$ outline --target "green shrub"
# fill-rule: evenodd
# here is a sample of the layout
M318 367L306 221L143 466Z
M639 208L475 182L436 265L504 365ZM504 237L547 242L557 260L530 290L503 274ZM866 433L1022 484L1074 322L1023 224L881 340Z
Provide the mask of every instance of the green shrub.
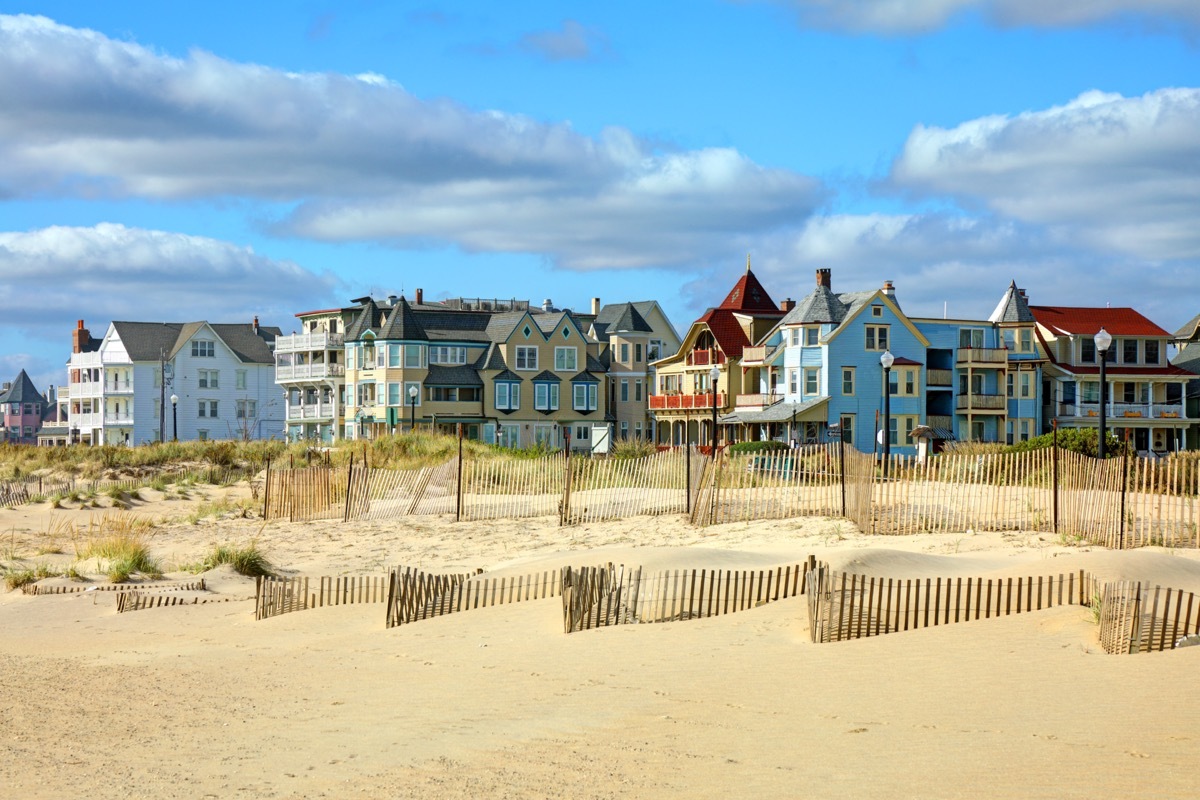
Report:
M740 453L751 453L786 450L790 448L787 443L771 440L765 441L755 441L739 442L729 446L728 451L733 454Z
M632 438L617 440L610 451L610 456L615 459L634 459L647 457L656 453L656 446L651 442L645 439Z
M241 548L228 545L219 545L214 547L199 565L195 566L195 571L207 571L227 563L239 574L252 577L273 575L272 565L263 552L253 542L246 546Z

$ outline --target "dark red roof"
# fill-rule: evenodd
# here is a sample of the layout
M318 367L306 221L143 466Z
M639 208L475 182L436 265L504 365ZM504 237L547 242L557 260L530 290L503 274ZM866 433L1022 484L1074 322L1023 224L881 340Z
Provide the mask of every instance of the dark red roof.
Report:
M895 356L894 359L893 366L921 366L922 362L900 356Z
M1131 336L1170 337L1169 333L1132 308L1098 308L1043 306L1029 306L1037 322L1056 332L1080 335L1094 335L1103 327L1112 336Z
M708 310L698 321L707 325L718 345L727 358L733 358L740 357L744 347L751 345L741 326L734 316L734 312L721 308Z
M763 311L770 312L777 312L781 311L749 268L744 274L731 290L719 307L721 309L749 312Z

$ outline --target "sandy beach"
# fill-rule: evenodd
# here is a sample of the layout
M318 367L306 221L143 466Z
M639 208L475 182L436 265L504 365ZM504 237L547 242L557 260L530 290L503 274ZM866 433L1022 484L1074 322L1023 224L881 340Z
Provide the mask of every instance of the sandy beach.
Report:
M5 796L106 798L299 797L1193 797L1200 792L1200 691L1195 683L1200 647L1133 657L1104 655L1089 609L1073 607L826 645L811 644L801 597L711 619L564 633L558 598L482 609L385 630L382 603L323 608L254 621L254 582L224 567L202 574L216 603L116 614L116 591L30 596L14 590L0 595L0 785ZM148 541L172 580L194 579L178 567L198 561L214 544L257 543L284 576L381 575L399 563L434 571L484 570L511 575L608 561L652 568L757 568L800 562L811 553L837 567L884 577L1046 575L1086 568L1104 578L1135 578L1200 593L1200 552L1189 550L1108 551L1065 544L1049 534L983 533L867 537L843 520L814 518L697 528L674 516L559 528L555 518L474 524L427 516L380 523L267 523L231 514L188 521L199 504L241 500L245 487L207 487L184 499L149 498L127 512L154 520ZM52 510L43 505L0 511L6 557L63 565L75 560L64 532L110 510Z

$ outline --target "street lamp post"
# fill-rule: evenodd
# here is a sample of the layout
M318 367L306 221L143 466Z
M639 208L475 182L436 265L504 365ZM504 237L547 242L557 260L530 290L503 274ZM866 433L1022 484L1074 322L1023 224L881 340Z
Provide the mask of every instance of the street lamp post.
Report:
M1112 343L1112 336L1102 326L1093 338L1099 360L1099 401L1100 405L1099 412L1099 428L1098 457L1102 459L1106 457L1106 433L1107 395L1106 364L1108 351Z
M418 388L415 386L409 386L408 391L410 406L410 432L415 431L415 409L418 393Z
M177 406L179 398L176 394L172 394L170 398L172 406L173 436L173 442L178 442L177 429Z
M710 371L710 389L712 393L712 424L711 447L712 445L711 459L715 460L717 445L717 416L718 412L717 397L717 384L721 370L715 364Z
M890 351L886 351L879 357L883 370L884 393L883 402L882 445L883 469L883 477L888 478L890 455L890 372L895 359Z

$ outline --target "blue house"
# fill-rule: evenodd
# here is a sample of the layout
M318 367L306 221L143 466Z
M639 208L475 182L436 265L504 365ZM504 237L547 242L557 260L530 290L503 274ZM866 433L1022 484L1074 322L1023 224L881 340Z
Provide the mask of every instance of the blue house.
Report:
M864 452L878 449L883 418L883 353L891 353L888 435L891 452L915 454L919 437L932 440L935 453L945 441L962 440L1010 443L1037 435L1041 427L1041 370L1044 359L1036 346L1035 322L1021 290L1011 285L989 320L910 319L899 306L891 280L875 291L834 293L829 269L820 269L813 292L798 302L757 345L743 350L743 385L758 392L738 396L735 410L720 421L737 429L737 438L790 440L798 443L826 441L831 426L836 426L843 440Z

